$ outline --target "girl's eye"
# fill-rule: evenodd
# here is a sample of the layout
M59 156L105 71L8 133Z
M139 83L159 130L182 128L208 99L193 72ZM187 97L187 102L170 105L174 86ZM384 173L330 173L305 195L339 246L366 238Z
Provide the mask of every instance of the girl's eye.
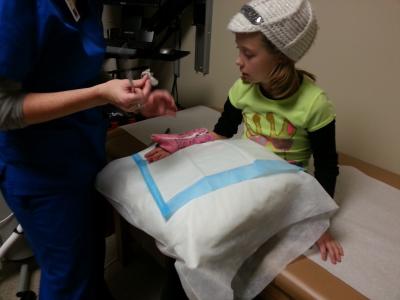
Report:
M246 49L242 49L238 47L240 55L241 55L247 59L250 59L254 57L255 55L254 53L249 51Z
M248 59L250 59L254 57L254 54L248 53L244 53L244 56Z

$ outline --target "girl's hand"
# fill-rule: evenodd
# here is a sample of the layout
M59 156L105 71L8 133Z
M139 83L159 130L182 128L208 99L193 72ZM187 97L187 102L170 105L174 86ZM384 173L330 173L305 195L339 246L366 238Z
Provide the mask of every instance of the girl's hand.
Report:
M172 154L163 149L159 147L156 147L147 153L145 155L146 160L150 163L160 160Z
M175 116L177 109L175 102L172 96L168 91L164 90L155 90L150 93L147 100L144 104L140 111L141 114L146 117L153 117L157 116L166 115Z
M319 249L321 255L321 259L325 262L329 256L329 258L332 264L337 264L335 263L341 262L341 259L344 254L343 248L342 247L339 242L334 239L329 232L330 231L326 231L318 240L316 244Z

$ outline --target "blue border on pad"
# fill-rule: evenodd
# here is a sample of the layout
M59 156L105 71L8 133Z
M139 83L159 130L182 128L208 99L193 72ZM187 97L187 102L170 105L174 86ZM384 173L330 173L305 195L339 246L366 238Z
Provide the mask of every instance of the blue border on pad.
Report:
M233 184L259 177L275 174L291 172L297 172L303 170L302 168L280 160L256 160L251 164L228 170L215 174L204 177L192 185L183 190L177 194L168 201L165 201L160 192L157 185L154 180L149 169L147 161L142 158L139 154L134 154L132 157L135 162L138 166L141 173L147 186L162 214L165 220L167 220L177 211L186 204L192 200L206 194Z

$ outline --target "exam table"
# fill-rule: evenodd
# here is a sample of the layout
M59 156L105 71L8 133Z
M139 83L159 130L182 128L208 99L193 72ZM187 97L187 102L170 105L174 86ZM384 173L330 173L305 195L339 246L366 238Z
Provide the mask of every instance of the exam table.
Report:
M344 246L345 256L342 264L335 266L321 261L316 250L312 249L289 264L264 290L261 295L265 299L287 300L288 299L400 299L397 281L400 276L400 264L396 258L400 245L399 222L397 217L400 211L400 176L346 155L340 154L341 173L338 179L336 198L341 209L332 222L332 230ZM167 127L173 132L181 132L189 129L201 127L212 129L219 116L219 112L203 105L179 111L176 118L166 117L159 117L120 127L109 132L107 142L107 152L110 160L127 156L144 149L151 143L150 137L152 133L164 132ZM160 253L156 247L153 239L146 234L130 225L115 212L116 230L119 258L123 262L132 252L132 247L140 246L148 252L162 265L167 264L168 259ZM374 203L374 192L377 198Z

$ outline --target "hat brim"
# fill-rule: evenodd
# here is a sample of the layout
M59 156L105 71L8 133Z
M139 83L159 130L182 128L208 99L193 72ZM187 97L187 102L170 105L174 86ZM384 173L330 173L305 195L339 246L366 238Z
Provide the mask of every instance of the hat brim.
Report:
M230 21L227 27L229 31L240 33L244 33L249 32L247 33L261 31L261 29L259 25L255 25L251 23L250 22L242 13L237 13Z

